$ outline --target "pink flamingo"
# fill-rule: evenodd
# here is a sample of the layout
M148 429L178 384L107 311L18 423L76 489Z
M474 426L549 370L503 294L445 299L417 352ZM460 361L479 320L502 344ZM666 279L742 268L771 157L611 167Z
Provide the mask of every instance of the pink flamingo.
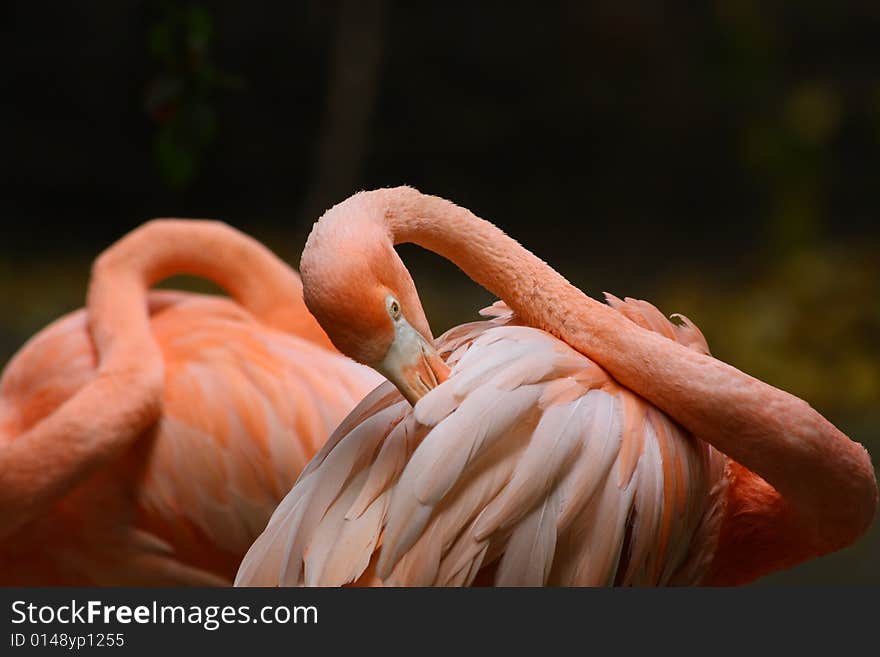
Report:
M127 585L230 584L241 558L308 460L354 404L378 382L378 375L338 354L303 303L299 277L258 242L219 222L156 219L133 231L101 255L94 264L86 308L58 320L31 339L9 363L0 380L0 581L6 585ZM226 288L235 299L170 291L146 291L157 281L177 273L201 274Z
M875 476L868 454L803 401L711 357L701 332L685 318L675 325L647 302L609 297L610 306L592 300L498 228L450 202L403 187L359 193L328 211L314 226L301 261L306 303L341 351L390 378L357 407L308 466L243 561L236 585L637 585L741 583L850 544L868 528L878 503ZM458 326L434 341L413 283L392 245L411 241L444 256L504 301L487 310L491 320Z

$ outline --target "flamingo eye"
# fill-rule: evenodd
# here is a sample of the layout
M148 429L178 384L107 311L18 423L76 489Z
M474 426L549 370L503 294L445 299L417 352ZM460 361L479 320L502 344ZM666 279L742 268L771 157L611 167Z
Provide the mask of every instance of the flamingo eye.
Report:
M396 299L391 298L388 302L388 310L389 314L394 320L398 320L400 316L400 305Z

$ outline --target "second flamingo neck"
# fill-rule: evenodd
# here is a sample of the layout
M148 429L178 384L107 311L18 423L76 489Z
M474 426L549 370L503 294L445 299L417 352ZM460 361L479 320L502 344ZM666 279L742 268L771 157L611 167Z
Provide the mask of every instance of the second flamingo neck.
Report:
M606 305L587 296L544 262L498 228L467 210L441 198L424 195L408 188L378 191L386 195L386 210L384 219L395 243L412 242L441 255L454 263L475 281L503 300L528 324L557 336L590 357L598 357L603 337L608 331L620 326L622 317Z

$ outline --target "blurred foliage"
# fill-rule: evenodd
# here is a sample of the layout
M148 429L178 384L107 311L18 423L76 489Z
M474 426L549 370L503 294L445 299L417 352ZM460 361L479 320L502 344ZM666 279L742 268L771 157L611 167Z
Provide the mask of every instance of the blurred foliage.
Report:
M90 271L89 259L83 256L69 255L35 263L32 259L6 258L0 259L0 347L0 370L6 363L28 338L64 313L83 305Z
M160 69L147 86L144 101L145 110L156 126L153 148L155 159L161 175L166 184L175 189L185 188L192 183L198 174L202 158L216 136L218 121L214 100L219 91L241 89L244 83L241 79L222 72L213 62L211 48L214 37L213 20L209 11L202 7L193 5L181 6L173 2L163 2L160 20L149 31L149 47L151 56Z
M775 259L735 284L725 284L696 272L660 286L661 307L668 312L684 308L704 332L714 355L757 377L802 397L824 412L840 418L876 413L880 390L880 244L813 248Z
M719 0L716 5L721 46L725 53L728 93L740 111L740 156L746 169L754 176L763 194L767 210L767 242L769 250L775 255L797 249L814 241L820 236L828 202L830 157L842 119L844 99L834 80L827 79L819 73L792 75L789 60L791 43L782 27L789 18L783 11L754 0ZM838 11L816 7L812 13L814 19L837 18Z

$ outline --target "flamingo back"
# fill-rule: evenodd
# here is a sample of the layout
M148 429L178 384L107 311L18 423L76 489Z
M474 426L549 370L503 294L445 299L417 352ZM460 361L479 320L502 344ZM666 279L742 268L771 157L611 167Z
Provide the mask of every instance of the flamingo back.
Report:
M341 419L381 378L370 370L299 337L266 329L237 305L218 299L202 298L162 314L153 321L153 330L163 351L166 378L164 412L156 428L138 499L142 514L162 537L176 544L190 544L188 537L198 535L202 541L239 559L265 525L272 511L294 483L295 479Z
M720 524L725 457L708 445L687 434L659 410L620 385L588 358L546 332L522 325L500 301L482 313L491 319L458 326L437 339L436 346L452 369L450 377L410 408L389 382L378 388L352 412L306 469L241 564L236 585L336 585L461 586L487 581L499 586L688 584L699 582L709 566ZM647 302L609 297L609 303L633 321L707 354L709 350L700 331L685 319L675 326Z
M230 582L243 555L306 464L340 420L382 379L374 371L299 337L268 328L233 301L220 297L156 291L149 293L152 332L162 351L165 376L163 410L158 422L125 453L81 483L47 513L0 544L3 583L34 584L218 585ZM86 311L80 309L39 332L9 363L0 382L0 443L17 439L97 375L97 358L88 332ZM52 454L32 454L48 472L52 463ZM57 449L65 449L62 435Z

